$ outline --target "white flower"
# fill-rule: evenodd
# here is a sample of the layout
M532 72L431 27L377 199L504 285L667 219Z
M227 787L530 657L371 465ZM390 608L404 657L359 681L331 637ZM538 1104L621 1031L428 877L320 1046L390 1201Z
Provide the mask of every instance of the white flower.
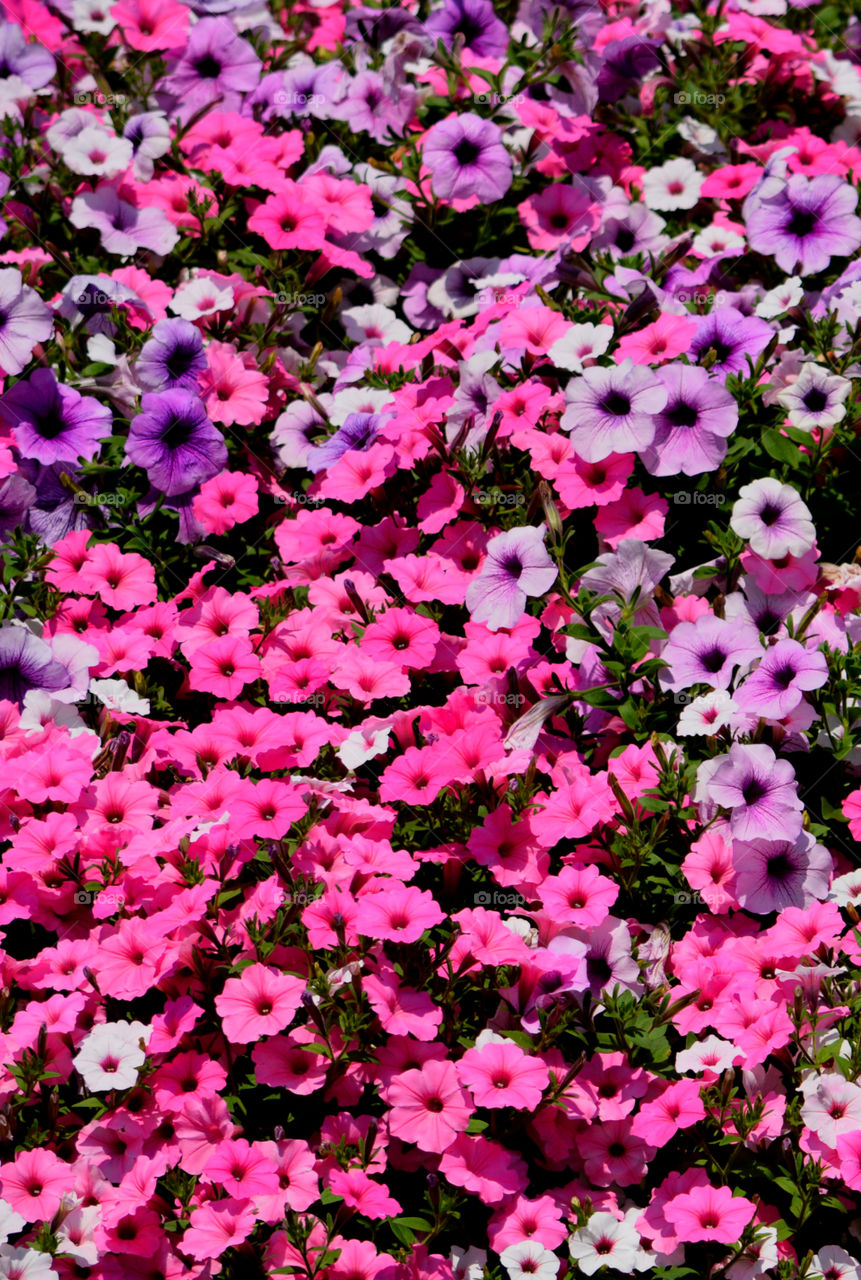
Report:
M828 369L809 359L802 366L797 379L778 393L777 402L786 409L790 424L802 430L831 427L844 418L846 413L845 401L849 394L852 385L849 379L831 374Z
M101 1205L77 1206L66 1216L55 1232L58 1242L58 1252L72 1257L77 1262L85 1266L93 1266L98 1261L99 1252L94 1233L101 1216Z
M811 1269L807 1272L808 1280L815 1280L819 1276L825 1277L829 1280L861 1280L861 1264L841 1247L834 1245L822 1247L812 1260Z
M87 353L90 359L95 362L116 366L119 360L114 342L105 334L94 334L87 339Z
M96 1026L84 1039L73 1061L76 1070L83 1076L86 1087L92 1092L131 1088L136 1084L139 1070L146 1060L146 1053L139 1042L148 1042L153 1028L138 1022L126 1023L106 1023Z
M854 906L861 902L861 870L856 870L835 878L832 883L828 896L828 901L835 901L842 909L850 904Z
M73 0L72 13L72 23L76 31L85 33L96 32L107 36L117 24L111 15L111 0Z
M44 726L51 723L68 728L72 737L91 732L74 706L63 703L51 697L50 693L40 690L30 690L25 695L23 709L20 720L20 727L29 734L41 731ZM97 735L92 735L100 748L100 744Z
M234 290L231 286L224 287L207 276L199 276L179 286L168 308L172 312L181 318L191 321L222 311L232 310L235 304Z
M488 1260L488 1255L486 1251L472 1246L466 1250L454 1245L451 1250L450 1259L451 1266L458 1280L481 1280Z
M660 211L669 211L693 208L698 202L704 177L690 160L681 158L668 161L663 165L647 171L642 180L643 194L644 200L649 209Z
M99 679L91 681L90 691L107 709L129 714L149 715L150 703L148 699L142 698L121 679Z
M565 334L554 342L549 349L548 355L552 363L558 367L577 373L583 373L586 360L594 359L605 353L613 337L612 326L585 323L571 325Z
M777 1232L774 1227L757 1226L758 1239L746 1248L742 1256L727 1269L728 1280L753 1280L777 1266L779 1259L777 1247Z
M699 1074L708 1071L719 1073L732 1067L738 1057L746 1056L733 1044L714 1035L710 1035L703 1040L676 1054L675 1069L682 1074L689 1072Z
M736 249L742 250L745 246L745 239L736 232L714 224L699 233L693 241L692 247L695 252L705 257L710 257Z
M766 293L755 308L755 315L767 320L773 319L785 313L789 308L797 306L803 300L804 292L800 277L794 276L786 279L778 286Z
M609 1212L599 1212L593 1214L587 1223L568 1239L571 1256L584 1274L591 1275L605 1265L629 1275L635 1268L636 1257L640 1249L640 1237L632 1222L626 1217L622 1222ZM638 1216L641 1210L635 1210Z
M341 311L340 317L348 337L354 341L376 346L383 346L395 342L408 345L412 337L412 330L387 307L376 303L347 308Z
M0 1200L0 1242L5 1244L11 1234L15 1234L27 1226L26 1220L20 1215L4 1200Z
M388 750L390 729L382 728L375 731L368 740L361 729L353 730L337 749L336 754L346 768L352 772L372 758L384 753Z
M342 426L349 415L355 413L377 414L392 402L392 394L389 390L360 387L356 388L347 388L333 396L328 416L330 423L335 426Z
M61 145L58 149L66 166L75 173L88 176L92 175L111 177L125 171L132 160L133 150L131 143L95 123L85 128Z
M740 709L728 692L718 690L696 697L685 706L680 716L676 733L681 736L713 736L726 726L735 727L735 720Z
M513 1280L554 1280L559 1268L560 1260L556 1255L548 1250L538 1240L526 1240L512 1245L505 1249L501 1255L501 1263Z
M5 1280L59 1280L58 1272L52 1267L52 1255L34 1249L4 1246L0 1254L0 1276Z

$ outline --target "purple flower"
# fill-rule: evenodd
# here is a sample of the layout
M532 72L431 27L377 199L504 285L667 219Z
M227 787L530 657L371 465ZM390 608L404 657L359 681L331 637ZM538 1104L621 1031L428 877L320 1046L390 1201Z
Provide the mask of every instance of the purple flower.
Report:
M20 374L29 360L35 346L50 339L53 331L53 318L49 309L32 289L24 285L21 272L14 268L0 269L0 374Z
M435 39L441 39L450 49L457 34L464 38L464 46L480 57L504 58L508 50L509 30L505 23L496 16L491 0L445 0L444 7L431 13L425 23L425 30Z
M553 954L565 954L572 941L586 947L583 967L578 976L585 977L585 985L597 1001L605 990L612 993L617 986L639 995L643 989L639 981L640 975L639 967L632 954L631 937L626 922L609 915L602 923L587 931L570 927L550 941L547 950Z
M690 355L701 363L710 353L714 353L710 369L714 374L748 373L747 357L756 359L766 347L774 335L772 329L765 321L755 317L748 317L734 307L722 307L711 312L701 319L691 344Z
M431 127L425 136L423 146L423 160L430 173L433 192L440 199L466 199L476 195L481 203L490 203L502 197L510 187L512 179L511 158L502 141L502 132L499 126L472 113L451 116Z
M127 257L134 255L142 247L164 256L174 248L179 238L179 233L161 209L154 207L140 209L120 198L116 187L105 185L94 191L84 192L74 198L69 219L73 226L80 229L93 228L100 232L102 246L105 251Z
M699 766L694 799L702 807L702 817L707 820L714 816L714 805L731 811L730 824L733 836L745 840L773 837L777 832L793 838L802 830L803 804L797 794L795 773L789 761L777 758L773 750L765 744L744 745L734 744L728 754L705 762Z
M402 131L414 108L416 95L411 91L403 90L399 93L397 102L387 95L382 75L374 71L364 71L353 79L346 97L331 110L332 117L346 122L353 133L368 132L377 142L384 143Z
M15 76L26 82L33 90L45 87L54 76L56 69L56 63L52 54L40 44L27 42L20 26L13 22L1 22L0 27L0 80Z
M573 446L578 456L588 462L599 462L613 454L643 450L651 444L655 434L655 417L667 404L667 390L649 368L635 365L628 359L613 367L593 366L568 383L566 390L567 407L561 421L562 428L570 433Z
M739 666L746 666L761 656L762 650L759 636L752 626L731 622L706 614L693 621L680 622L673 628L670 639L661 652L661 657L668 667L661 673L661 685L674 691L704 683L715 689L728 690L735 669Z
M726 438L734 431L738 423L738 409L735 399L718 380L711 378L705 370L696 366L672 363L657 371L657 376L667 390L667 403L654 419L655 433L651 444L641 455L644 466L652 475L663 476L681 474L692 476L715 470L727 454Z
M821 687L828 679L828 667L824 655L817 650L808 650L800 642L790 639L782 639L767 651L756 669L736 691L735 698L742 709L770 719L782 719L801 703L804 691Z
M367 451L376 440L383 420L380 415L365 413L354 413L347 416L342 426L323 444L310 450L305 464L313 474L332 466L348 451Z
M587 571L580 580L580 586L600 595L615 595L628 604L636 597L639 603L633 621L638 625L661 625L658 610L653 598L654 589L675 561L671 555L649 547L635 539L623 539L615 551L600 555L595 562L595 567ZM621 611L621 605L607 600L594 611L592 619L610 634Z
M795 490L773 477L766 477L743 486L733 507L730 526L739 537L747 539L753 552L767 559L776 560L789 555L800 557L813 547L816 535L809 510Z
M19 382L0 397L0 417L13 429L16 446L23 457L34 459L42 463L89 461L98 453L100 440L110 437L112 429L111 409L90 397L83 397L73 388L59 384L51 371L40 368L26 381Z
M861 246L861 220L855 214L857 195L856 189L836 174L821 174L809 179L802 174L794 174L774 192L760 198L747 220L747 230L750 247L763 255L773 256L780 267L789 274L798 270L802 276L826 270L833 256L849 256Z
M142 386L154 390L163 390L181 387L193 392L198 386L197 375L207 367L200 330L187 320L179 319L165 319L157 322L153 329L150 337L143 346L135 364L135 375Z
M33 689L53 692L68 687L69 677L66 668L56 660L49 645L34 635L25 625L5 624L0 627L0 699L22 704L25 694Z
M180 495L220 473L226 465L228 456L223 436L207 418L203 404L196 396L181 388L143 395L141 403L143 411L131 421L125 452L128 460L146 471L151 484L169 497Z
M56 307L58 313L74 324L83 322L88 333L115 336L118 327L111 318L112 309L126 302L133 303L136 308L149 312L149 308L133 290L105 275L76 275L71 278L64 287Z
M660 66L660 57L658 53L658 42L646 40L636 34L609 42L603 49L603 63L597 79L597 87L600 101L614 103L630 92L635 92L638 84L648 73Z
M8 533L22 525L36 496L36 489L19 471L0 480L0 534Z
M592 250L606 249L613 258L618 259L646 252L654 252L663 248L668 242L668 237L662 233L666 225L665 220L642 204L633 204L622 212L615 205L613 214L606 217L591 243Z
M261 63L250 43L239 37L232 21L226 17L205 17L193 26L179 58L170 61L168 74L159 82L157 88L172 97L175 115L184 123L202 109L213 104L220 96L219 110L223 112L238 111L242 105L242 95L256 89L260 77Z
M732 857L736 875L735 895L744 910L763 915L791 907L806 909L815 901L824 899L828 891L832 865L831 855L810 833L803 831L794 839L756 839L748 841L733 841Z
M468 586L465 601L474 622L485 622L491 631L514 627L524 612L528 597L542 595L549 591L556 580L557 570L544 545L544 527L522 526L494 536L487 545L487 554L480 573Z

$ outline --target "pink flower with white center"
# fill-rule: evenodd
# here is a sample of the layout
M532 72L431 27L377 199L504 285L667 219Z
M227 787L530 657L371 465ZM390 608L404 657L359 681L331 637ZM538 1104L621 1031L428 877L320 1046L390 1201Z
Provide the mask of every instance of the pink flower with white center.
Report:
M604 1266L629 1275L635 1268L635 1258L641 1247L640 1237L630 1217L620 1220L608 1212L598 1212L592 1214L587 1223L569 1237L569 1250L580 1271L586 1275L591 1275Z
M735 1197L729 1187L708 1186L694 1188L690 1191L676 1196L664 1205L664 1215L676 1230L680 1239L686 1243L711 1242L730 1244L738 1242L754 1215L756 1208L752 1202L744 1197Z
M359 899L355 928L360 935L386 941L409 943L417 942L425 931L441 923L445 917L431 892L393 882L392 887L368 894Z
M73 1060L76 1070L83 1076L85 1085L90 1092L101 1092L113 1089L129 1089L136 1085L140 1068L146 1060L146 1044L152 1033L152 1028L139 1022L125 1023L105 1023L98 1025L86 1036Z
M537 1241L531 1240L511 1245L502 1252L500 1260L512 1280L553 1280L559 1271L560 1259Z
M442 1153L452 1145L458 1134L467 1129L472 1112L468 1096L460 1086L454 1064L448 1061L428 1061L422 1068L409 1070L394 1078L384 1093L384 1099L390 1108L386 1118L390 1134L407 1142L413 1142L424 1152Z
M551 1077L544 1062L527 1054L517 1044L509 1043L492 1043L468 1050L457 1065L459 1077L470 1090L477 1105L492 1109L511 1106L521 1110L535 1110Z
M642 1105L632 1124L632 1133L660 1150L679 1130L688 1128L705 1118L706 1112L700 1094L700 1085L694 1081L682 1080L669 1085L658 1098Z
M42 1148L19 1152L13 1161L0 1165L0 1196L7 1203L28 1222L46 1221L51 1219L60 1207L63 1195L73 1184L74 1179L71 1167L50 1151Z
M400 1204L389 1195L385 1187L372 1179L361 1169L354 1168L346 1171L337 1169L332 1172L329 1179L329 1186L332 1193L343 1198L346 1205L369 1218L379 1220L399 1214L401 1210Z
M221 994L215 999L215 1007L222 1020L224 1033L232 1043L245 1044L282 1031L293 1021L306 985L304 980L294 975L281 973L263 964L255 963L245 969L240 977L228 979Z

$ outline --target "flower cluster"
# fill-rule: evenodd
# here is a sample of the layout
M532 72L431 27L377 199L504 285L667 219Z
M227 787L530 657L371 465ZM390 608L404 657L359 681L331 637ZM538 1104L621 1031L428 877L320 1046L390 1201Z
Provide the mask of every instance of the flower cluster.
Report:
M642 1273L664 1280L861 1280L861 554L853 519L861 430L861 27L846 0L718 0L409 0L392 7L335 0L5 0L0 27L0 761L0 1275L25 1280L541 1280Z

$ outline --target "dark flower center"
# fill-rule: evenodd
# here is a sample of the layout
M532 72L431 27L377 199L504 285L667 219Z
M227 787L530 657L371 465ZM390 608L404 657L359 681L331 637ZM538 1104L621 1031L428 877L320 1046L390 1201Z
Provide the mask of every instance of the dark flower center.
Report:
M218 77L222 70L222 65L210 52L199 58L194 62L193 67L196 73L202 78L214 79Z
M618 416L627 416L631 411L631 402L629 397L617 391L612 391L601 401L601 408L607 413Z
M587 960L587 973L590 984L594 982L602 984L606 983L612 976L612 970L606 957L604 956L590 956Z
M664 415L669 421L673 427L682 427L689 428L695 426L698 420L697 410L692 406L683 402L679 402L664 411Z
M762 523L769 527L775 524L779 519L782 513L780 509L770 504L766 504L761 511L760 516Z
M456 160L462 166L474 165L477 161L481 153L480 147L474 142L464 137L456 146L453 153Z
M785 853L780 854L770 857L767 862L767 874L770 880L784 881L789 878L793 873L794 869L791 861Z
M179 344L167 358L165 362L165 369L171 381L177 381L191 370L196 354L195 349Z
M791 665L787 665L775 670L772 674L772 679L777 686L783 689L787 689L795 677L796 673L794 669Z
M819 220L818 214L812 211L802 210L794 210L788 228L789 234L799 238L809 236L817 227Z
M726 660L726 654L719 647L714 647L706 653L702 655L701 664L705 670L711 674L714 674L721 670Z
M633 249L636 239L635 234L632 229L626 226L621 226L616 234L616 247L624 254L628 253Z
M505 569L509 576L516 580L522 575L523 569L522 561L515 555L513 555L505 561Z
M755 777L747 782L742 791L742 795L746 804L754 804L765 795L767 789L763 783Z
M193 424L186 418L173 414L161 434L161 440L164 446L173 450L178 449L188 443L194 432Z
M803 399L803 403L808 410L814 413L820 412L827 406L827 397L823 391L817 387L812 387L806 394Z

